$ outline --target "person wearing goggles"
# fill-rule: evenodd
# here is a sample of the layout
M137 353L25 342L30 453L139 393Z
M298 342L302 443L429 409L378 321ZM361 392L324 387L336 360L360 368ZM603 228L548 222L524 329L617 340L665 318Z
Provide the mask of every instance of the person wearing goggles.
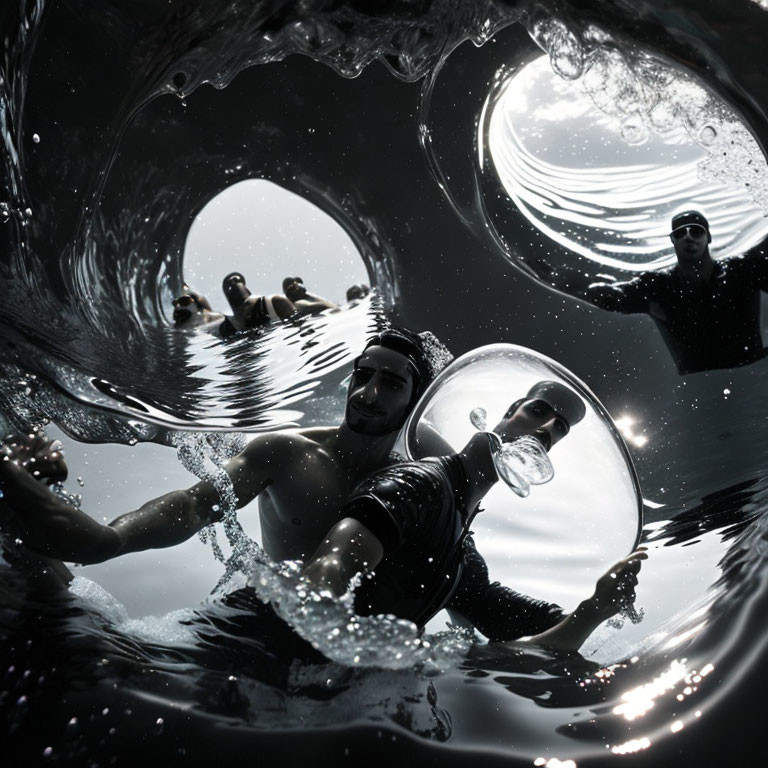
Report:
M711 233L707 218L700 211L688 210L673 216L669 235L678 263L670 269L646 272L627 282L590 284L584 297L600 308L627 314L646 313L653 319L681 375L708 370L735 367L750 364L766 355L760 328L760 291L768 291L768 259L762 245L744 255L716 261L710 253Z

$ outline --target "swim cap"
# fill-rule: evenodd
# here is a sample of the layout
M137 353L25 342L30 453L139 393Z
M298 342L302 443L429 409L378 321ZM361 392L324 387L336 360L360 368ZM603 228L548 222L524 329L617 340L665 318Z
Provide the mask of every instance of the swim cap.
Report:
M294 282L300 282L303 286L303 282L302 278L297 276L298 277L286 277L282 282L282 289L284 294L290 284Z
M700 212L693 210L689 210L675 215L672 219L671 224L671 230L672 232L683 227L691 225L700 225L709 231L709 222Z
M563 418L572 426L582 420L587 412L583 400L572 389L556 381L546 380L537 383L529 389L526 399L541 399L548 403L553 409L557 415Z
M430 332L417 333L403 327L392 327L383 331L369 340L364 348L363 352L374 346L381 346L399 353L406 357L411 365L414 382L413 401L420 397L431 382L453 358L451 354L443 344Z

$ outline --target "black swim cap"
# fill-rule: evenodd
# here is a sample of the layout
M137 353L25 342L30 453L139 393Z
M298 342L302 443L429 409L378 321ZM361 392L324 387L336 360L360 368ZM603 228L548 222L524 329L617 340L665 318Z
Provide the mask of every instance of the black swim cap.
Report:
M572 426L582 420L587 412L582 398L570 388L561 383L549 380L545 380L537 383L529 389L526 399L542 399L552 407L556 414L564 419Z
M300 282L303 286L303 282L302 278L297 276L298 277L286 277L282 282L282 289L284 294L290 284L294 282Z
M453 357L437 338L429 332L417 333L403 327L392 327L383 331L369 340L364 348L363 352L374 346L381 346L399 353L408 359L413 376L414 386L413 401L417 400L437 375Z
M709 223L702 213L694 210L690 210L676 214L672 219L671 224L671 230L672 232L683 227L691 225L700 225L709 231Z

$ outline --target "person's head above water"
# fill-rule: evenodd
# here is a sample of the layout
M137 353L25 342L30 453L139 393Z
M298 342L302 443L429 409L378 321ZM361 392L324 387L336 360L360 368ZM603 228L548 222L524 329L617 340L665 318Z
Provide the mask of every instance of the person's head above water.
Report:
M282 283L282 289L285 296L293 302L298 301L306 297L307 291L304 285L302 278L297 276L298 277L285 277Z
M370 293L370 287L364 283L356 284L349 287L346 292L346 298L347 302L358 300L363 298Z
M690 210L676 214L672 219L671 224L670 238L674 247L678 262L683 267L689 266L694 267L707 261L711 258L709 254L709 244L712 240L707 219L700 211Z
M241 273L233 272L226 275L222 282L222 290L232 309L234 310L239 306L251 295L251 291L247 288L244 276Z
M415 333L402 327L393 327L378 334L368 341L361 356L356 359L348 391L345 420L350 429L356 432L373 435L385 435L402 427L416 402L438 372L427 351L428 335Z
M564 384L554 381L544 380L531 387L525 397L516 401L510 406L502 419L493 429L506 443L527 434L538 438L547 450L566 435L572 427L582 420L587 412L582 397Z
M207 322L213 313L212 307L206 297L184 286L184 292L173 300L173 316L174 325L178 328L191 328Z

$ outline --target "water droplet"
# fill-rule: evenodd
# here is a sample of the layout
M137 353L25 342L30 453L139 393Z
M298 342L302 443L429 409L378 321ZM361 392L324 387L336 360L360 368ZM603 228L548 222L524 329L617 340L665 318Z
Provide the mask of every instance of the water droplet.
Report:
M79 476L76 478L77 482L81 487L85 485L85 482L83 478Z
M470 420L472 424L478 431L486 431L486 424L487 412L482 407L477 407L472 410L470 414Z
M699 143L705 146L710 146L715 143L718 137L717 129L710 125L706 125L701 130L699 134Z
M43 750L43 757L47 757L46 758L50 757L53 753L53 750L51 746L47 747Z
M40 136L36 133L34 133L32 137L33 142L37 145L40 141Z
M646 128L641 119L637 116L633 115L624 122L621 128L621 135L624 141L631 145L638 145L644 143L648 138L648 133Z

